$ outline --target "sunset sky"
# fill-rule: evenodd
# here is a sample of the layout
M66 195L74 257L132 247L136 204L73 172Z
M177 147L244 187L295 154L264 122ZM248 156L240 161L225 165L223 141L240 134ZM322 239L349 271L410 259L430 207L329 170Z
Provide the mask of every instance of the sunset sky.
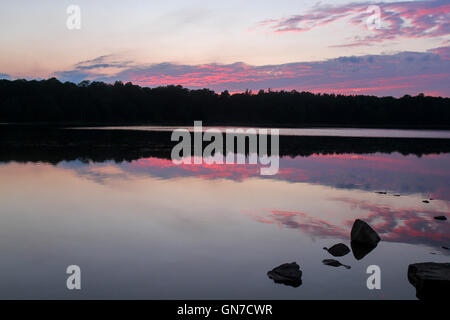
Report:
M159 1L137 0L126 1L110 0L33 1L18 0L0 2L0 78L13 79L21 78L36 79L55 77L63 81L79 82L85 79L112 82L119 80L151 87L176 83L191 88L209 88L219 92L226 89L232 92L261 89L310 91L348 94L395 95L426 93L425 94L450 97L450 1L437 0L425 1L386 1L382 2L294 0L262 1L221 1L179 0ZM69 30L66 25L69 14L65 11L70 4L78 5L81 10L81 30ZM380 28L367 28L367 19L374 12L367 12L369 5L377 5L381 11Z

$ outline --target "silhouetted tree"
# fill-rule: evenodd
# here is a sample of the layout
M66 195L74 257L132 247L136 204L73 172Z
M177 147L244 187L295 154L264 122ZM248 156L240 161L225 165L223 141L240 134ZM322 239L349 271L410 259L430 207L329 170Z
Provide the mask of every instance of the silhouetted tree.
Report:
M396 127L405 126L429 127L434 126L450 126L450 98L431 97L420 94L414 97L405 94L402 98L366 96L360 95L352 96L329 94L314 94L309 92L261 90L255 95L249 89L242 93L230 95L226 89L220 95L208 89L190 90L181 86L170 85L165 87L148 88L118 81L113 84L99 82L82 81L78 85L68 82L63 83L55 78L40 81L32 80L0 80L0 122L73 122L175 124L192 124L194 120L202 120L207 124L261 125L276 126L388 126Z

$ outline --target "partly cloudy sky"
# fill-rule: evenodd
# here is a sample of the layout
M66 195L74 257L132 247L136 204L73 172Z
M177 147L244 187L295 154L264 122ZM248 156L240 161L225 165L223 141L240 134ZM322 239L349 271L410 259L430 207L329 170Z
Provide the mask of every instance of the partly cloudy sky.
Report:
M290 90L352 94L390 95L399 96L423 92L430 95L450 96L450 6L449 0L368 2L364 1L306 1L294 0L262 1L224 1L184 0L154 1L138 0L122 1L112 0L32 1L19 0L0 3L0 44L0 78L46 78L54 76L64 81L79 82L86 79L111 82L118 80L151 87L172 84L178 84L191 88L209 88L217 91L228 90L234 92L263 89ZM77 4L81 10L81 30L69 30L66 26L67 6ZM380 20L373 15L380 12Z

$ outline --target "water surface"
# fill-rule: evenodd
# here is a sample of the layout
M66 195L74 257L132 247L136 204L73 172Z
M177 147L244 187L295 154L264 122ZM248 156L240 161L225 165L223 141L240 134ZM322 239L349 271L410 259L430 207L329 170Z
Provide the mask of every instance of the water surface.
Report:
M424 130L402 129L381 129L347 128L276 128L280 135L289 136L316 136L351 137L374 137L397 138L441 138L450 139L450 131L446 130ZM183 128L193 132L195 127L185 126L102 126L96 127L88 127L70 128L73 129L110 130L128 130L151 131L155 131L170 132L176 129ZM217 127L202 126L202 132L212 128L219 129L224 132L228 129L233 130L239 127ZM260 130L263 128L254 128L251 129ZM274 128L264 128L270 130L276 129ZM246 130L250 128L240 127Z
M431 261L449 262L449 251L441 247L450 247L450 230L448 221L435 221L434 216L450 214L450 153L401 154L397 152L345 153L314 153L306 155L281 156L279 174L271 176L260 177L258 165L175 165L165 156L139 157L119 160L111 158L92 160L79 150L66 156L68 145L46 149L45 154L34 154L28 158L16 149L31 150L25 145L12 148L7 153L9 158L0 162L0 298L65 298L212 299L415 299L415 288L407 281L407 268L410 263ZM321 248L342 242L350 246L349 236L352 223L357 218L365 220L379 233L382 240L376 248L361 260L355 259L352 253L337 259L352 269L330 267L322 264L321 260L334 258ZM266 272L282 263L297 261L303 273L303 284L297 288L276 284L266 276ZM67 291L65 268L72 264L80 265L82 272L82 291ZM382 290L368 290L366 286L366 268L373 264L379 265L382 272Z

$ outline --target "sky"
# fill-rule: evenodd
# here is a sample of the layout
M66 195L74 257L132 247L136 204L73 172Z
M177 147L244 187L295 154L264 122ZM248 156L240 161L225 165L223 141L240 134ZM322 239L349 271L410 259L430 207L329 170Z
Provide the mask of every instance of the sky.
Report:
M61 0L57 1L39 0L31 1L17 0L0 2L0 78L13 79L21 78L34 79L56 77L62 81L79 82L83 80L114 82L118 80L151 87L173 84L193 88L209 88L216 91L241 92L247 90L291 90L348 94L359 94L403 96L421 94L450 97L450 1L437 0L421 1L307 1L295 0L261 1L172 0L162 1L134 0L127 1L109 0ZM67 28L67 20L75 17L66 10L72 4L80 9L80 29Z

